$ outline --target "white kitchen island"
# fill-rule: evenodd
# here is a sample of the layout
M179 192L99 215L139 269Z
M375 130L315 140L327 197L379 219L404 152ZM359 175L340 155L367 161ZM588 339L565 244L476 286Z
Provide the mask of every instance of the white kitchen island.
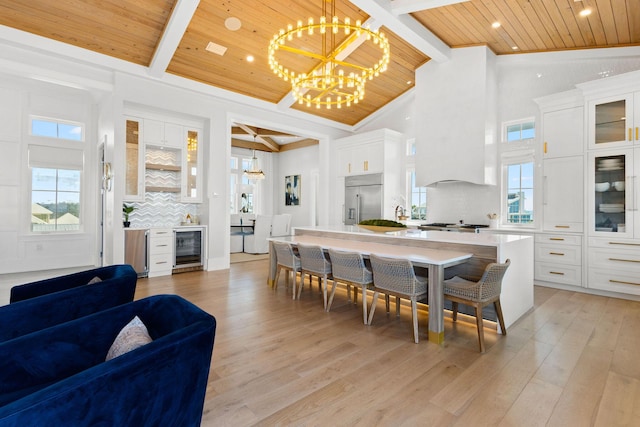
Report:
M318 226L314 227L295 227L292 232L296 236L315 236L348 241L368 242L381 244L459 252L473 254L467 262L445 269L444 277L448 278L454 275L460 275L479 278L487 264L491 262L503 262L510 258L511 264L503 280L501 301L505 324L507 328L533 307L534 241L533 236L484 233L466 233L404 229L396 232L378 233L356 226ZM442 342L443 336L435 341L430 335L430 341Z

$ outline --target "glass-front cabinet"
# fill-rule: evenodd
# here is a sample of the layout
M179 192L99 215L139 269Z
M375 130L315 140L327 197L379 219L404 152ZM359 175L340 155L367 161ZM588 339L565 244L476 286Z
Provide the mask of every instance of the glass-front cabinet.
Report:
M622 95L596 99L589 101L589 146L592 148L603 148L606 146L611 146L632 145L640 142L638 131L639 124L634 118L634 93L630 93ZM640 94L635 94L636 104L640 98Z
M145 153L141 134L142 128L140 119L130 117L126 119L126 139L125 188L124 201L144 201L144 185L145 169L144 165Z
M202 157L200 153L201 143L200 139L202 134L202 130L197 128L185 127L185 137L186 141L184 146L182 192L181 201L187 203L197 203L202 202Z
M637 199L634 194L635 183L633 149L624 150L609 150L590 153L590 207L590 234L596 236L614 235L620 237L633 237L633 225Z

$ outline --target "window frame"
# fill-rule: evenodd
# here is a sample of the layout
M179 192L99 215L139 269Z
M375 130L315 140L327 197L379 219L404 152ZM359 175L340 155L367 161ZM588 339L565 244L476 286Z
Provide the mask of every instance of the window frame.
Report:
M37 115L29 115L29 136L37 138L47 138L48 140L52 140L69 141L79 143L84 143L86 135L86 124L82 122L60 119L55 118ZM59 135L59 127L57 127L57 132L58 136L41 135L33 133L33 127L34 121L52 122L59 126L60 124L65 125L76 126L81 129L80 139L72 139L61 137Z
M520 146L525 147L529 146L535 143L537 136L536 121L534 116L530 117L514 120L502 122L501 131L501 138L502 144L511 147L516 147ZM519 125L521 126L521 134L522 132L522 125L532 123L534 135L530 138L521 138L517 140L511 141L508 140L508 128L512 126Z
M500 208L501 212L500 219L500 225L515 228L535 228L538 220L538 213L536 201L538 190L536 170L536 158L534 150L520 150L515 152L503 153L501 160L502 182L500 195ZM509 188L508 175L510 166L519 165L521 166L526 164L531 164L532 173L531 180L531 189L532 193L531 206L531 211L532 221L525 223L513 223L508 221L509 215ZM520 179L520 188L522 191L522 176Z
M83 216L84 218L83 195L85 189L83 184L84 176L84 172L81 168L73 167L47 167L33 166L29 168L31 178L30 179L30 195L29 199L31 208L35 203L33 199L33 195L34 191L45 191L43 190L34 189L34 180L33 173L34 169L54 170L56 177L56 187L54 191L56 200L55 204L58 205L59 193L64 193L69 191L60 190L58 186L59 182L59 177L60 171L71 171L78 172L78 182L79 188L77 192L78 196L78 223L77 228L71 229L58 229L59 225L57 221L54 223L55 227L49 230L34 230L34 224L31 220L29 223L29 231L31 235L54 234L75 234L83 231L84 225ZM33 216L32 209L30 209L31 216Z

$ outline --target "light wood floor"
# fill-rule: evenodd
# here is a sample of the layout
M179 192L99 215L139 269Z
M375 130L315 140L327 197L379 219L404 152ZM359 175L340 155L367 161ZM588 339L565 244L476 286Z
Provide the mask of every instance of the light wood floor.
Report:
M331 313L323 313L321 296L315 284L312 293L306 286L299 301L293 301L282 280L276 292L266 286L267 260L233 264L228 271L187 273L165 277L139 280L136 298L162 293L178 293L215 316L218 323L202 426L294 425L299 426L357 425L460 426L589 426L640 425L640 303L536 286L534 310L508 329L506 338L486 330L487 353L478 354L474 319L461 316L455 326L445 314L445 346L439 346L426 341L427 311L420 311L420 344L413 344L409 307L402 307L400 319L386 316L382 297L371 326L362 325L361 307L348 303L345 290L338 290Z

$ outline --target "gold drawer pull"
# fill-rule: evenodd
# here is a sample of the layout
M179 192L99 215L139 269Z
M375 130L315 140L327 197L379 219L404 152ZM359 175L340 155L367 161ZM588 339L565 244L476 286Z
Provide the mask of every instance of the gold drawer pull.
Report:
M550 255L564 256L566 254L562 253L554 252L549 252Z
M558 228L568 229L571 227L567 225L556 225L553 227Z
M632 282L622 281L610 279L609 282L612 283L624 284L640 286L640 283L636 283Z
M551 238L548 240L557 241L563 241L566 239L562 238Z
M563 275L566 273L560 272L551 271L548 273L552 274L557 275Z
M640 127L636 127L635 130L635 132L636 138L634 139L638 140L640 139L640 135L639 130Z
M610 261L618 261L625 262L640 263L640 260L630 260L618 258L609 258Z
M615 242L609 242L610 245L617 245L634 246L640 246L640 244L638 243L633 243Z

